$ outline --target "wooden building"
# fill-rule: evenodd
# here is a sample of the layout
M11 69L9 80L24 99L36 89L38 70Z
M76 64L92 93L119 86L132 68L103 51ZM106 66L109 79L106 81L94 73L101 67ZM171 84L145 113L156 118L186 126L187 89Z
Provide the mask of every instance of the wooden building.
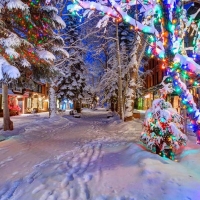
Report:
M9 89L8 96L8 104L11 116L13 115L30 113L39 112L43 112L48 111L49 104L48 91L48 85L46 84L40 84L38 83L34 89L35 90L31 90L23 88L16 88L13 90ZM3 116L3 112L2 95L2 90L0 90L0 116Z

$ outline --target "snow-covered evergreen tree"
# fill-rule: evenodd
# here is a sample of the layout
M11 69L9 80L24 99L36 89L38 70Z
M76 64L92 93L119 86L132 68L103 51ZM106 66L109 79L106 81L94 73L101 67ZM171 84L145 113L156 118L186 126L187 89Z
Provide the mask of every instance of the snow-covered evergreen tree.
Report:
M144 130L141 135L141 139L147 146L151 151L156 153L164 157L167 157L174 160L175 150L179 148L182 145L186 145L187 137L183 132L183 123L182 125L183 119L172 106L170 103L165 101L166 94L173 92L172 84L166 81L170 78L165 76L162 83L163 87L161 90L161 98L153 101L151 108L146 111L145 115L144 126Z
M1 68L0 79L5 81L10 78L16 78L20 76L19 70L26 68L30 69L33 74L37 77L38 72L37 68L45 70L47 66L51 66L55 58L54 53L60 51L64 51L58 48L63 44L63 40L55 34L53 30L57 28L64 28L65 24L63 20L57 15L58 11L56 8L49 4L46 4L45 1L30 1L32 2L23 1L17 0L19 1L1 1L1 13L2 17L0 27L1 25Z
M65 44L69 49L68 51L71 58L67 60L63 66L63 71L62 69L63 76L60 77L59 85L58 86L57 97L61 99L67 98L73 101L74 101L74 109L76 109L81 106L81 99L83 99L84 88L86 84L86 78L85 80L86 71L85 64L83 58L83 52L81 49L81 43L79 35L79 30L77 27L79 23L79 17L75 16L69 14L65 19L66 25L65 33L63 37Z
M63 40L59 37L57 37L53 30L57 28L64 28L65 24L62 19L58 15L58 10L52 6L50 2L42 1L31 1L19 0L15 1L11 0L5 1L0 1L1 16L0 29L1 29L0 36L0 80L3 84L4 91L3 98L7 96L6 90L7 84L13 79L20 77L20 72L24 72L26 69L26 74L39 79L44 77L46 75L51 74L53 63L55 59L54 53L61 52L65 54L64 50L59 47L63 44ZM8 130L10 121L8 109L5 98L4 105L4 130Z

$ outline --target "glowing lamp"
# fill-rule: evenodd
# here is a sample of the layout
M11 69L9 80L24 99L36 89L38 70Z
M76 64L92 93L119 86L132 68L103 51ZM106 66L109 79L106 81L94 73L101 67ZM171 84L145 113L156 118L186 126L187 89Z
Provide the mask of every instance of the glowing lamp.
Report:
M150 98L150 94L148 94L143 97L147 98Z

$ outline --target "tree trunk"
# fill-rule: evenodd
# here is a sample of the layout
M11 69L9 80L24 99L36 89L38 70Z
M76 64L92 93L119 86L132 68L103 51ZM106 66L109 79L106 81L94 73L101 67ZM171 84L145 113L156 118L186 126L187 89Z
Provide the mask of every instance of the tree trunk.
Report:
M80 99L80 114L82 110L82 99Z
M3 127L4 131L9 130L13 130L13 123L10 119L10 115L8 105L8 85L3 83L2 86L2 88L3 92L2 90L3 106Z
M73 109L76 110L77 110L77 100L73 100Z
M182 107L184 106L182 103L181 108L181 112L183 115L184 132L187 136L187 109ZM184 27L184 24L182 18L180 21L180 27L182 34L182 38L184 41L184 29L183 31ZM181 50L183 55L187 55L187 53L184 47L184 42L182 42ZM186 82L183 78L182 81L183 82L186 84Z
M125 115L125 121L128 121L133 119L134 105L134 103L136 95L136 91L138 75L138 69L140 65L142 59L146 48L146 43L143 39L144 36L142 36L142 38L139 36L137 36L137 39L134 45L134 48L131 54L132 55L130 63L134 63L133 66L130 66L130 77L129 86L127 90L126 96ZM142 41L142 45L141 43ZM139 51L139 55L138 53Z
M78 113L81 113L81 100L79 100L81 99L77 100L77 109L76 109Z
M129 87L126 94L127 98L126 97L125 113L125 121L129 121L133 119L134 108L134 104L136 93L136 83L138 74L137 65L137 63L135 67L134 66L134 71L131 72L131 79L129 85Z
M181 104L181 108L180 113L183 118L183 126L184 132L187 136L187 110L188 109L184 108L184 104L182 102ZM186 82L183 78L182 81L182 82L186 84Z
M57 115L57 114L56 110L57 112L56 99L55 90L52 84L50 84L49 91L49 118L53 117Z
M114 102L111 102L111 107L110 108L113 113L115 110L115 106Z
M119 43L118 28L118 23L116 23L116 38L117 52L118 68L118 112L120 116L120 120L121 118L124 122L124 114L123 105L122 90L122 81L121 66L120 51Z

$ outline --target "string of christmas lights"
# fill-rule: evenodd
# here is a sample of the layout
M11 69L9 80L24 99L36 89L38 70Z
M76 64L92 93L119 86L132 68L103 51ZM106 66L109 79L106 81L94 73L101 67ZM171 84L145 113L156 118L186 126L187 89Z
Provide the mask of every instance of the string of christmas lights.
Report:
M7 25L1 29L0 33L3 38L7 38L12 31L24 40L19 47L17 45L13 45L15 53L10 55L4 45L0 45L0 52L3 57L11 63L14 63L18 59L26 59L30 63L34 65L34 66L43 67L49 66L50 62L42 58L37 54L36 49L43 48L43 45L45 45L52 39L54 23L55 23L52 18L52 12L56 12L51 5L48 9L48 5L41 1L37 0L22 0L22 3L14 2L13 3L10 8L5 4L4 10L2 13L2 19L5 23ZM53 46L49 43L48 47ZM10 27L12 27L10 32Z
M191 69L187 64L183 64L181 60L178 62L173 60L177 54L182 54L183 44L183 38L184 34L187 29L194 21L191 16L188 21L181 19L186 16L183 15L184 11L181 0L158 0L154 5L150 0L143 1L143 6L147 5L149 9L152 8L152 14L148 16L150 20L154 20L149 26L142 24L128 15L126 11L125 13L121 5L112 0L109 1L112 6L110 7L103 5L99 6L99 4L94 2L84 2L80 0L74 1L83 8L86 9L98 10L111 17L117 18L120 22L122 18L125 22L131 24L130 29L136 31L140 31L149 34L148 42L150 44L146 54L150 57L156 57L163 61L162 68L166 69L167 73L172 79L173 86L175 89L176 93L180 95L182 103L187 110L193 129L197 136L197 143L200 143L200 134L199 127L200 121L200 113L197 108L192 96L190 95L189 91L181 79L187 81L189 80L195 86L199 85L199 82L193 81L191 77L196 75L196 71ZM199 23L197 23L197 33L194 39L193 47L194 51L193 57L195 61L196 54L199 44ZM182 29L180 25L180 20L184 21L186 23ZM141 3L138 1L134 1L135 5ZM133 5L133 1L129 2ZM126 1L127 5L130 4ZM145 11L148 12L147 8Z

